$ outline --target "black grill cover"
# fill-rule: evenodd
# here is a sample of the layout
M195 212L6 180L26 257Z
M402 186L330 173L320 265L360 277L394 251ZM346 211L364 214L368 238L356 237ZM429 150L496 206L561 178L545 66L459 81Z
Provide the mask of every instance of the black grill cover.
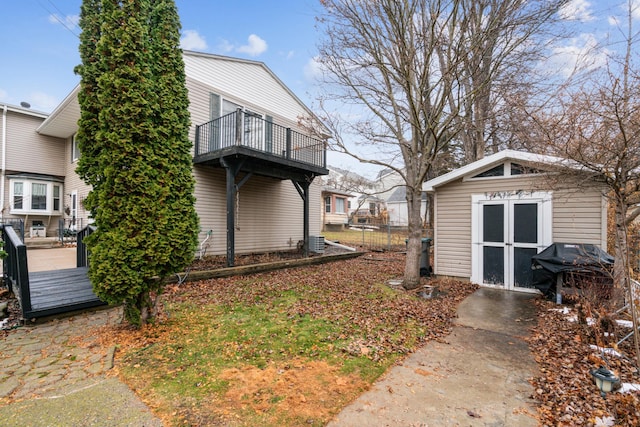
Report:
M613 257L595 245L589 244L561 243L554 243L536 255L532 256L533 285L543 293L548 296L555 294L555 286L557 274L568 272L592 275L598 277L610 277L614 261Z

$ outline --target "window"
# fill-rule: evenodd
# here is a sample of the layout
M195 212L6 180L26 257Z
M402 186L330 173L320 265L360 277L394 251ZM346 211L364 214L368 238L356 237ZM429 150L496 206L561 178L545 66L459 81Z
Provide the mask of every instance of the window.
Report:
M63 191L62 184L54 181L47 181L47 177L38 177L35 179L23 176L17 177L9 177L10 181L10 196L11 204L10 209L12 214L60 214L62 211L62 197Z
M345 213L345 199L343 198L336 198L336 205L335 212L338 213Z
M23 182L14 182L13 189L13 205L14 209L23 209L24 186Z
M42 211L46 210L47 188L47 184L36 183L32 183L31 194L31 209L34 210L42 210Z
M543 173L538 169L533 167L529 167L516 163L511 163L511 175L532 174L536 174Z
M53 210L56 211L60 211L61 209L61 197L60 199L61 191L61 186L59 185L53 185Z
M474 176L473 178L484 178L493 177L504 176L504 166L505 165L501 164L500 165L485 171Z
M224 98L214 93L210 93L210 100L209 115L212 120L208 138L212 140L204 143L208 147L213 150L236 144L236 123L233 116L225 119L215 120L219 118L240 111L243 116L243 125L241 139L241 144L253 148L263 151L273 152L273 119L269 116L265 116L261 113L249 110L244 106Z
M78 143L76 136L76 134L75 133L72 137L71 148L71 162L73 162L77 161L80 156L80 151Z
M332 197L328 196L326 197L325 198L325 212L327 213L331 213L331 198Z

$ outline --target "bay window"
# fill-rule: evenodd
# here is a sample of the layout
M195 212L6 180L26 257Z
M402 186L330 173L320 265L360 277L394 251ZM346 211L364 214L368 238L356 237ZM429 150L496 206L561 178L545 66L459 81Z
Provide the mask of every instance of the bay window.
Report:
M24 176L17 176L13 177L9 176L10 186L11 214L62 214L62 183L54 179L49 180L48 177L39 177L35 178Z

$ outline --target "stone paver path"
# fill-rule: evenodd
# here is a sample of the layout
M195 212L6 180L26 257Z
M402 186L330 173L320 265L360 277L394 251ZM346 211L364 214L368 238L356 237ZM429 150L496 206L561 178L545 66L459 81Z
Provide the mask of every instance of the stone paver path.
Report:
M88 335L94 327L120 322L122 310L114 309L107 309L98 311L84 313L72 317L52 320L42 324L21 327L9 333L2 343L2 351L0 355L0 399L18 400L27 398L48 397L67 392L79 384L84 388L88 380L112 368L113 352L96 351L95 336L79 336L84 330Z
M116 378L109 378L106 374L113 366L114 349L106 350L99 345L92 331L97 327L119 323L122 317L122 310L118 308L108 308L21 327L11 331L0 339L0 426L68 426L72 425L147 426L158 426L162 425L128 387Z

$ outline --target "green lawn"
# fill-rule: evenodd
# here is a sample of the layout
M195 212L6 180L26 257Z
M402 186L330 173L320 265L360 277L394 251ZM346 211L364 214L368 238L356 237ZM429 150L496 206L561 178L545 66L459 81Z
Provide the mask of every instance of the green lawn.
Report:
M473 289L472 285L450 282L437 283L442 295L434 300L419 299L412 293L392 289L385 284L388 279L400 277L404 263L402 253L367 255L351 260L248 276L205 281L170 287L163 297L164 309L161 322L137 332L122 329L117 340L123 344L117 363L121 376L168 425L321 426L364 390L392 364L420 345L447 332L459 301Z

